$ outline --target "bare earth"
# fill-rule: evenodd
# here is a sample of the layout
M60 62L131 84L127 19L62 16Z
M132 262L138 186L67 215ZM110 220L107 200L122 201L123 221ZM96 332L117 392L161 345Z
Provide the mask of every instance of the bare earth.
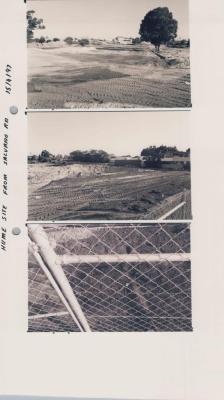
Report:
M97 165L91 165L75 164L71 166L58 167L34 164L29 166L29 220L76 220L83 219L87 220L98 219L105 219L109 220L116 219L144 219L145 215L151 211L165 200L186 189L190 189L190 173L186 171L164 171L144 170L136 168L116 167Z
M91 108L156 108L160 107L173 108L183 108L191 106L190 89L190 72L189 49L173 49L162 46L160 56L156 55L150 45L133 45L121 46L91 47L82 48L73 46L55 47L28 47L28 107L33 109L54 108L86 109Z

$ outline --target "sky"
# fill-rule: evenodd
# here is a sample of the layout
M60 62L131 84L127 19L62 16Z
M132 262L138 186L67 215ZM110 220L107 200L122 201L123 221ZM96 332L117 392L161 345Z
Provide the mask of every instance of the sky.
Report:
M38 154L43 150L47 150L54 154L68 154L75 150L81 150L100 149L112 154L119 156L124 155L139 155L142 149L151 145L161 146L159 145L175 146L180 150L185 150L189 147L189 135L188 131L189 123L189 113L184 112L94 112L48 112L44 113L28 113L28 130L29 146L28 150L29 154Z
M117 36L137 37L140 23L148 11L157 7L162 7L166 6L173 13L173 17L178 20L178 29L177 36L180 38L189 38L188 13L188 0L27 0L28 10L34 10L37 18L43 18L46 28L44 31L40 30L35 32L35 36L38 37L43 34L50 37L58 37L63 39L67 36L78 37L90 37L105 39L111 39Z

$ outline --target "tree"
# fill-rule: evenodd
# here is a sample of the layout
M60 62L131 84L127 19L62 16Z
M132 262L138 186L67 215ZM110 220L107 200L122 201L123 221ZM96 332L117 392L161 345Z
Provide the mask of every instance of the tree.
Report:
M53 42L57 42L61 40L58 38L53 38Z
M141 44L141 38L137 37L132 39L132 44Z
M43 19L39 19L35 17L34 18L35 11L33 10L29 10L26 15L27 19L27 42L32 42L34 35L34 30L37 29L45 29L45 27L43 24Z
M171 158L176 156L183 157L189 157L190 155L190 149L185 150L187 151L182 151L178 150L176 146L168 146L162 145L158 147L154 146L151 146L147 148L144 148L141 153L141 156L144 157L145 162L145 166L150 167L155 167L160 168L161 166L161 162L164 157L168 157Z
M41 162L47 162L51 161L54 157L49 151L45 150L44 149L38 157L38 161Z
M84 46L89 45L89 40L85 38L78 40L78 42L80 46Z
M109 162L109 154L102 150L97 150L83 151L77 150L70 153L70 156L73 161L81 162L94 163L104 163Z
M71 151L70 156L73 161L78 161L82 162L84 160L84 156L82 151L76 150L72 152Z
M166 44L170 41L174 40L177 35L178 22L174 19L172 14L167 7L158 7L148 12L145 16L141 23L139 33L142 41L150 42L155 45L155 49L159 52L160 46L162 44Z
M165 155L168 156L172 157L181 153L181 152L178 151L176 147L162 145L158 147L154 146L151 146L142 150L141 155L141 156L145 158L145 165L148 167L153 167L160 168L161 164L161 160Z
M46 41L44 36L41 36L39 39L39 43L43 45L44 42L45 44L45 40Z
M147 148L144 148L141 153L141 156L146 157L154 156L155 155L161 158L168 154L171 156L178 155L179 155L184 152L180 152L176 147L177 146L168 146L162 145L158 147L154 146L151 146Z
M64 39L64 43L65 41L68 45L72 45L73 43L73 38L69 36L70 37L67 37Z
M151 146L142 150L141 155L142 156L145 158L145 166L148 167L155 167L159 168L161 164L161 150L155 146Z
M104 163L109 162L109 158L108 153L102 150L91 150L89 153L90 158L91 162L100 163Z

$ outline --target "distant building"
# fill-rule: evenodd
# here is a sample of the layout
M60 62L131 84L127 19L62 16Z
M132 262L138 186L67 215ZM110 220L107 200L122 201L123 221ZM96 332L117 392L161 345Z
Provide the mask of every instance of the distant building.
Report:
M109 164L113 166L120 166L137 167L141 167L141 157L140 157L122 156L120 157L111 157Z
M118 36L114 39L114 43L121 44L125 44L127 45L132 44L133 40L133 38L129 37Z
M190 169L190 157L185 155L186 156L166 156L161 159L161 167L164 169L180 170L181 169Z
M166 156L162 158L161 161L164 162L190 162L190 157L186 156L174 156L168 157Z
M29 164L36 163L38 162L38 156L36 155L28 155L28 158L27 159Z
M90 38L89 41L90 44L94 46L97 46L105 44L107 41L104 39L102 39Z

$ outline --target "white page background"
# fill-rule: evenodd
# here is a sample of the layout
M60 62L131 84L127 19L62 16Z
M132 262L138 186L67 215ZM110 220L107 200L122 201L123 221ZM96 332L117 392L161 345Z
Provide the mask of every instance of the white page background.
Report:
M191 0L190 7L192 95L193 110L189 113L192 160L193 211L192 236L192 277L193 299L193 333L108 333L74 334L26 333L27 327L27 243L25 222L27 213L26 196L27 187L26 176L27 139L25 110L26 102L26 30L25 16L26 6L22 0L1 0L1 15L1 127L11 104L19 105L19 114L10 117L9 141L8 249L7 253L1 252L0 285L0 394L89 397L160 399L214 400L222 398L224 391L224 264L223 260L224 232L223 206L224 202L223 81L223 51L222 46L224 5L223 1ZM4 94L4 71L6 63L13 65L13 93L9 95ZM22 229L21 235L13 236L10 231L15 225ZM151 116L144 113L144 120ZM157 115L162 118L163 112Z

